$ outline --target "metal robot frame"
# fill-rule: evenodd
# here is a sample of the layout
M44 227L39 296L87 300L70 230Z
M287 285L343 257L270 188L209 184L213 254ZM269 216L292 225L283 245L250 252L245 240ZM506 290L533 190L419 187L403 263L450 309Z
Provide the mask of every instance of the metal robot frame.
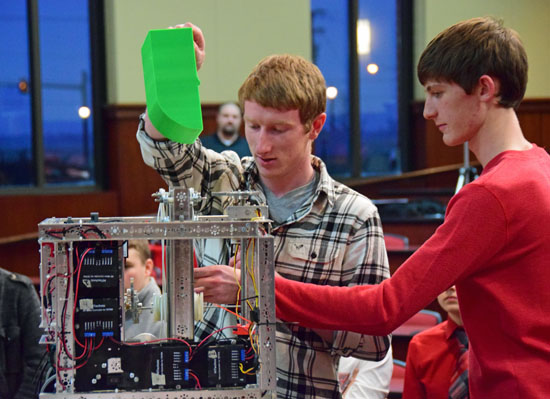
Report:
M275 329L275 310L273 248L273 238L269 233L270 221L261 215L267 215L267 207L247 204L243 199L251 192L221 193L217 194L237 197L239 204L228 207L226 216L195 216L193 206L200 198L192 189L171 188L169 192L161 190L153 195L168 212L161 221L154 217L129 217L101 218L95 213L86 218L49 218L39 223L39 240L41 256L40 275L42 312L42 326L46 332L42 343L55 345L57 364L56 393L40 393L40 399L185 399L189 398L232 399L276 398ZM121 242L131 239L166 240L166 281L163 290L166 294L167 320L167 336L179 339L193 339L194 334L193 239L226 238L238 243L245 249L247 240L253 240L253 251L241 251L241 261L243 265L252 259L253 273L256 277L257 287L252 287L246 272L241 273L242 298L249 298L257 295L258 306L254 316L249 308L242 303L243 317L257 320L258 356L260 366L256 371L256 383L244 387L163 390L151 387L147 390L127 391L123 390L79 392L75 391L76 360L70 354L75 352L74 328L62 330L62 326L74 326L74 312L63 310L76 308L72 274L76 269L73 253L77 244L88 241L102 241ZM120 310L124 305L124 295L121 278L120 283ZM124 326L123 321L120 326L122 338ZM44 297L50 295L50 300L46 304Z

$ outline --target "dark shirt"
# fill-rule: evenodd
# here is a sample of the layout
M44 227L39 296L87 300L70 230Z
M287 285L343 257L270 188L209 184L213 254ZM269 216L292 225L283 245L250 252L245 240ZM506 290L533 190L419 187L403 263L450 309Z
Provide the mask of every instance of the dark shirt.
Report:
M28 278L19 274L0 269L0 399L19 399L36 398L36 386L38 382L35 376L45 350L39 343L41 335L40 325L40 304L36 291Z
M227 146L219 139L218 135L215 132L209 135L205 135L200 137L201 142L204 147L211 149L217 152L221 152L223 151L230 150L234 151L238 154L240 158L251 155L248 144L245 138L241 136L234 142L231 145Z

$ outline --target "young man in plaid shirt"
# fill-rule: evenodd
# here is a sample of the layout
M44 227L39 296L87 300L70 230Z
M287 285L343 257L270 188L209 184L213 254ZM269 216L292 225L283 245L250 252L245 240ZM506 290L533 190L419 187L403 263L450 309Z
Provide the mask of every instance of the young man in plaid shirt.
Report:
M313 143L320 133L325 122L326 90L324 78L317 67L300 57L281 55L264 58L254 69L239 90L239 101L244 111L245 134L253 156L240 159L235 152L216 153L203 147L199 139L189 146L169 141L151 124L147 114L142 115L137 135L145 162L157 170L169 185L191 187L203 197L199 212L206 214L222 214L228 201L212 196L212 192L243 190L259 191L259 198L251 199L269 205L269 218L273 220L275 270L286 278L302 282L336 286L350 286L362 284L377 284L390 276L381 223L377 210L370 200L332 179L322 161L311 154ZM277 326L277 385L279 398L340 398L337 374L339 356L352 356L370 360L381 360L386 354L390 341L388 336L371 336L348 332L316 330L279 322ZM197 250L202 263L210 265L195 270L195 287L204 291L206 302L236 303L237 289L233 267L227 267L229 255L227 244L208 240L207 244ZM227 323L231 315L217 309L208 316L208 322L199 326L198 335L209 333ZM201 66L204 56L204 40L199 29L194 27L197 67Z

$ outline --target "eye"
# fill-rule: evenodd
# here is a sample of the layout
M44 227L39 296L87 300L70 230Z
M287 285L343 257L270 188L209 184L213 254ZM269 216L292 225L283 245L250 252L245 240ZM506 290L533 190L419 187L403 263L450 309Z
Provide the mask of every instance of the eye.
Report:
M272 130L274 133L279 134L283 133L287 131L287 128L283 127L273 127Z

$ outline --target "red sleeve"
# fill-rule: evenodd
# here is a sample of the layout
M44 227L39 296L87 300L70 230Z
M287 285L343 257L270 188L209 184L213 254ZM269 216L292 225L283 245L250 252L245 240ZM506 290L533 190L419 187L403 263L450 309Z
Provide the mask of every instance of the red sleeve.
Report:
M506 241L506 225L503 211L497 199L484 188L478 185L467 185L450 201L445 221L428 241L405 262L392 277L378 285L347 287L335 287L307 284L276 277L276 317L289 322L297 322L304 327L351 331L373 335L387 335L418 311L425 307L447 288L471 274L481 267L502 248Z

